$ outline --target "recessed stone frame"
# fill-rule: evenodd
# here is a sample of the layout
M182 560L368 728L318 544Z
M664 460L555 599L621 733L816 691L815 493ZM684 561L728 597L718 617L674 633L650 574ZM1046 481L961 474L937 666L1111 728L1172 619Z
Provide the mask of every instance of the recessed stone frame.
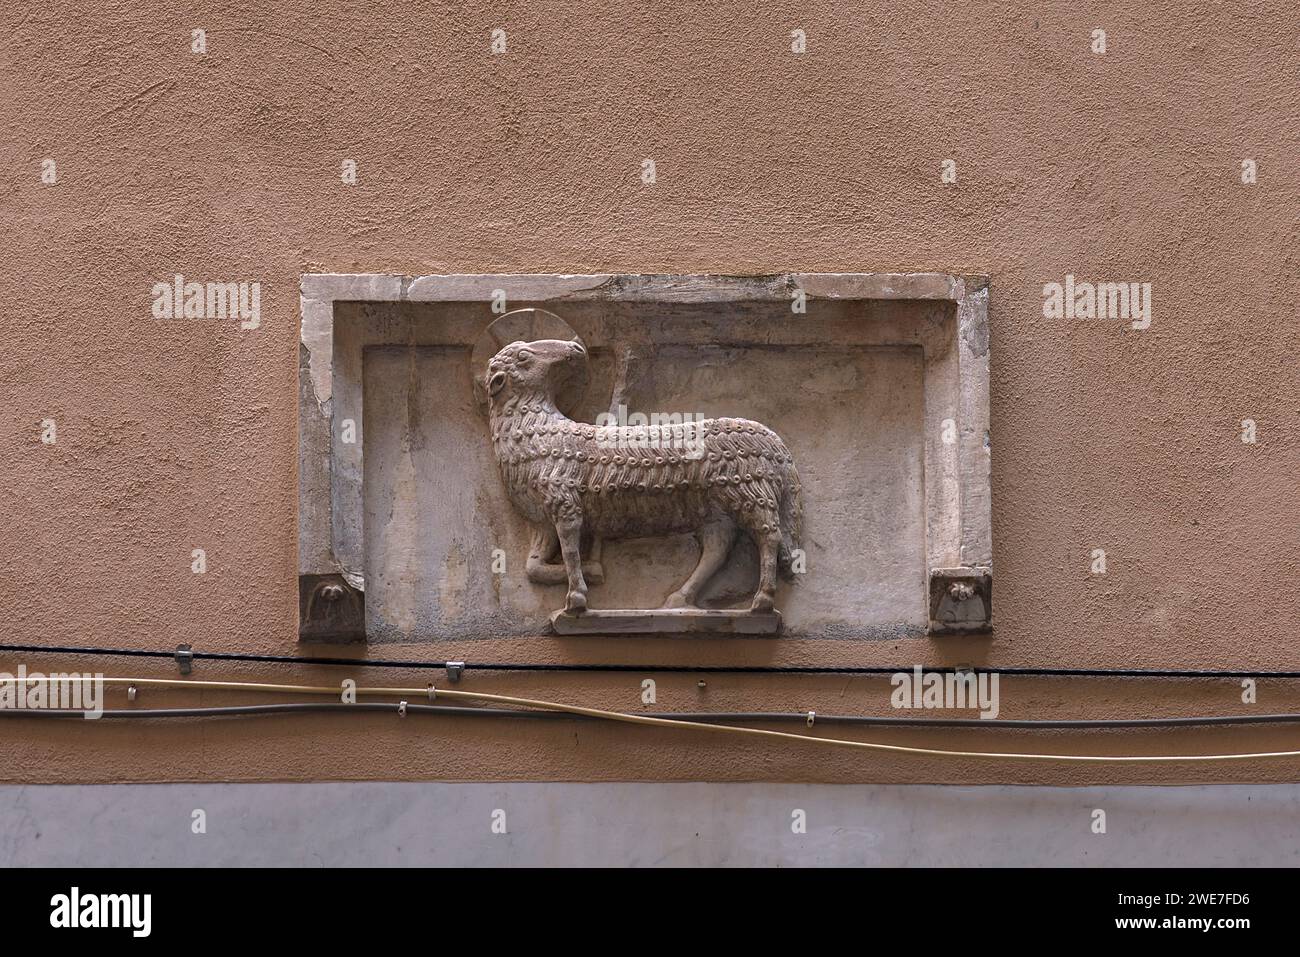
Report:
M926 614L931 634L987 630L991 621L991 545L987 277L926 273L795 273L771 276L488 274L405 276L381 274L304 274L301 278L301 332L299 390L299 557L301 640L364 640L365 551L363 481L364 469L362 351L368 345L402 345L408 341L378 321L373 336L352 337L345 347L335 340L336 305L343 303L483 304L484 326L494 317L489 305L503 290L511 308L526 304L564 313L566 304L617 303L622 305L707 304L789 305L801 290L810 314L822 302L918 301L939 307L943 321L928 319L882 329L880 344L919 345L923 351Z

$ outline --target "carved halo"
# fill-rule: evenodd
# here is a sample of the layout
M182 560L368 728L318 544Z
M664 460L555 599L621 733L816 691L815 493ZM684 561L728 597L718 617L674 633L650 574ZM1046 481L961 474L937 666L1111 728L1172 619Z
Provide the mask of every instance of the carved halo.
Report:
M499 316L487 326L476 340L471 353L472 375L474 394L479 410L486 414L488 399L483 380L489 361L504 347L515 341L530 341L549 339L576 341L585 346L577 332L561 317L546 310L528 307L514 310ZM557 398L560 410L570 415L587 387L587 376L576 376Z

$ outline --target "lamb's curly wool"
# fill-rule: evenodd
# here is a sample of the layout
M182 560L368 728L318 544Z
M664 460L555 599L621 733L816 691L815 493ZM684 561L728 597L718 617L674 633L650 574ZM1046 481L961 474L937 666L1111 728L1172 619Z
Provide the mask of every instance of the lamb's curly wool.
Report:
M600 426L572 421L556 409L555 394L587 357L579 344L557 340L510 343L490 361L485 382L490 396L490 423L494 449L504 483L515 506L534 523L552 523L561 532L571 526L607 538L659 535L698 530L711 523L729 519L753 537L762 554L786 567L797 544L800 524L800 481L791 454L779 436L761 423L739 418L720 418L650 426Z

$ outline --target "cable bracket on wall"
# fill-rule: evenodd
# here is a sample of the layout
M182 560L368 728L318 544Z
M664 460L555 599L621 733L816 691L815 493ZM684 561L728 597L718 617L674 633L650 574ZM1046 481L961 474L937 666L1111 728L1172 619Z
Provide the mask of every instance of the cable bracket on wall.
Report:
M186 676L191 675L194 657L192 646L188 644L179 644L176 649L174 657L181 675Z
M449 679L452 683L458 683L460 680L465 668L465 662L454 662L448 661L446 664L446 672Z

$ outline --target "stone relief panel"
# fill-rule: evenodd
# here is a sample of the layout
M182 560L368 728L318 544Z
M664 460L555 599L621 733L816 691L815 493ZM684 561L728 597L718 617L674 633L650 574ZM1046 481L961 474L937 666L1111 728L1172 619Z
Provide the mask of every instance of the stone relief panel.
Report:
M305 387L303 452L324 455L330 478L304 474L304 552L316 555L302 575L333 575L364 601L365 639L386 642L555 634L675 634L874 639L987 629L991 616L991 557L979 509L987 507L987 344L980 328L963 328L964 283L950 295L913 295L854 277L846 296L827 296L792 314L788 281L688 277L627 277L644 283L642 290L512 299L509 315L493 315L488 298L410 299L412 279L383 298L332 298L329 303L329 396ZM309 279L304 277L304 382L321 381L321 329L309 327ZM961 358L981 347L983 397L963 395ZM329 442L309 427L329 415ZM317 622L303 640L328 640ZM352 442L342 443L342 420L349 421ZM937 281L919 291L952 290Z

